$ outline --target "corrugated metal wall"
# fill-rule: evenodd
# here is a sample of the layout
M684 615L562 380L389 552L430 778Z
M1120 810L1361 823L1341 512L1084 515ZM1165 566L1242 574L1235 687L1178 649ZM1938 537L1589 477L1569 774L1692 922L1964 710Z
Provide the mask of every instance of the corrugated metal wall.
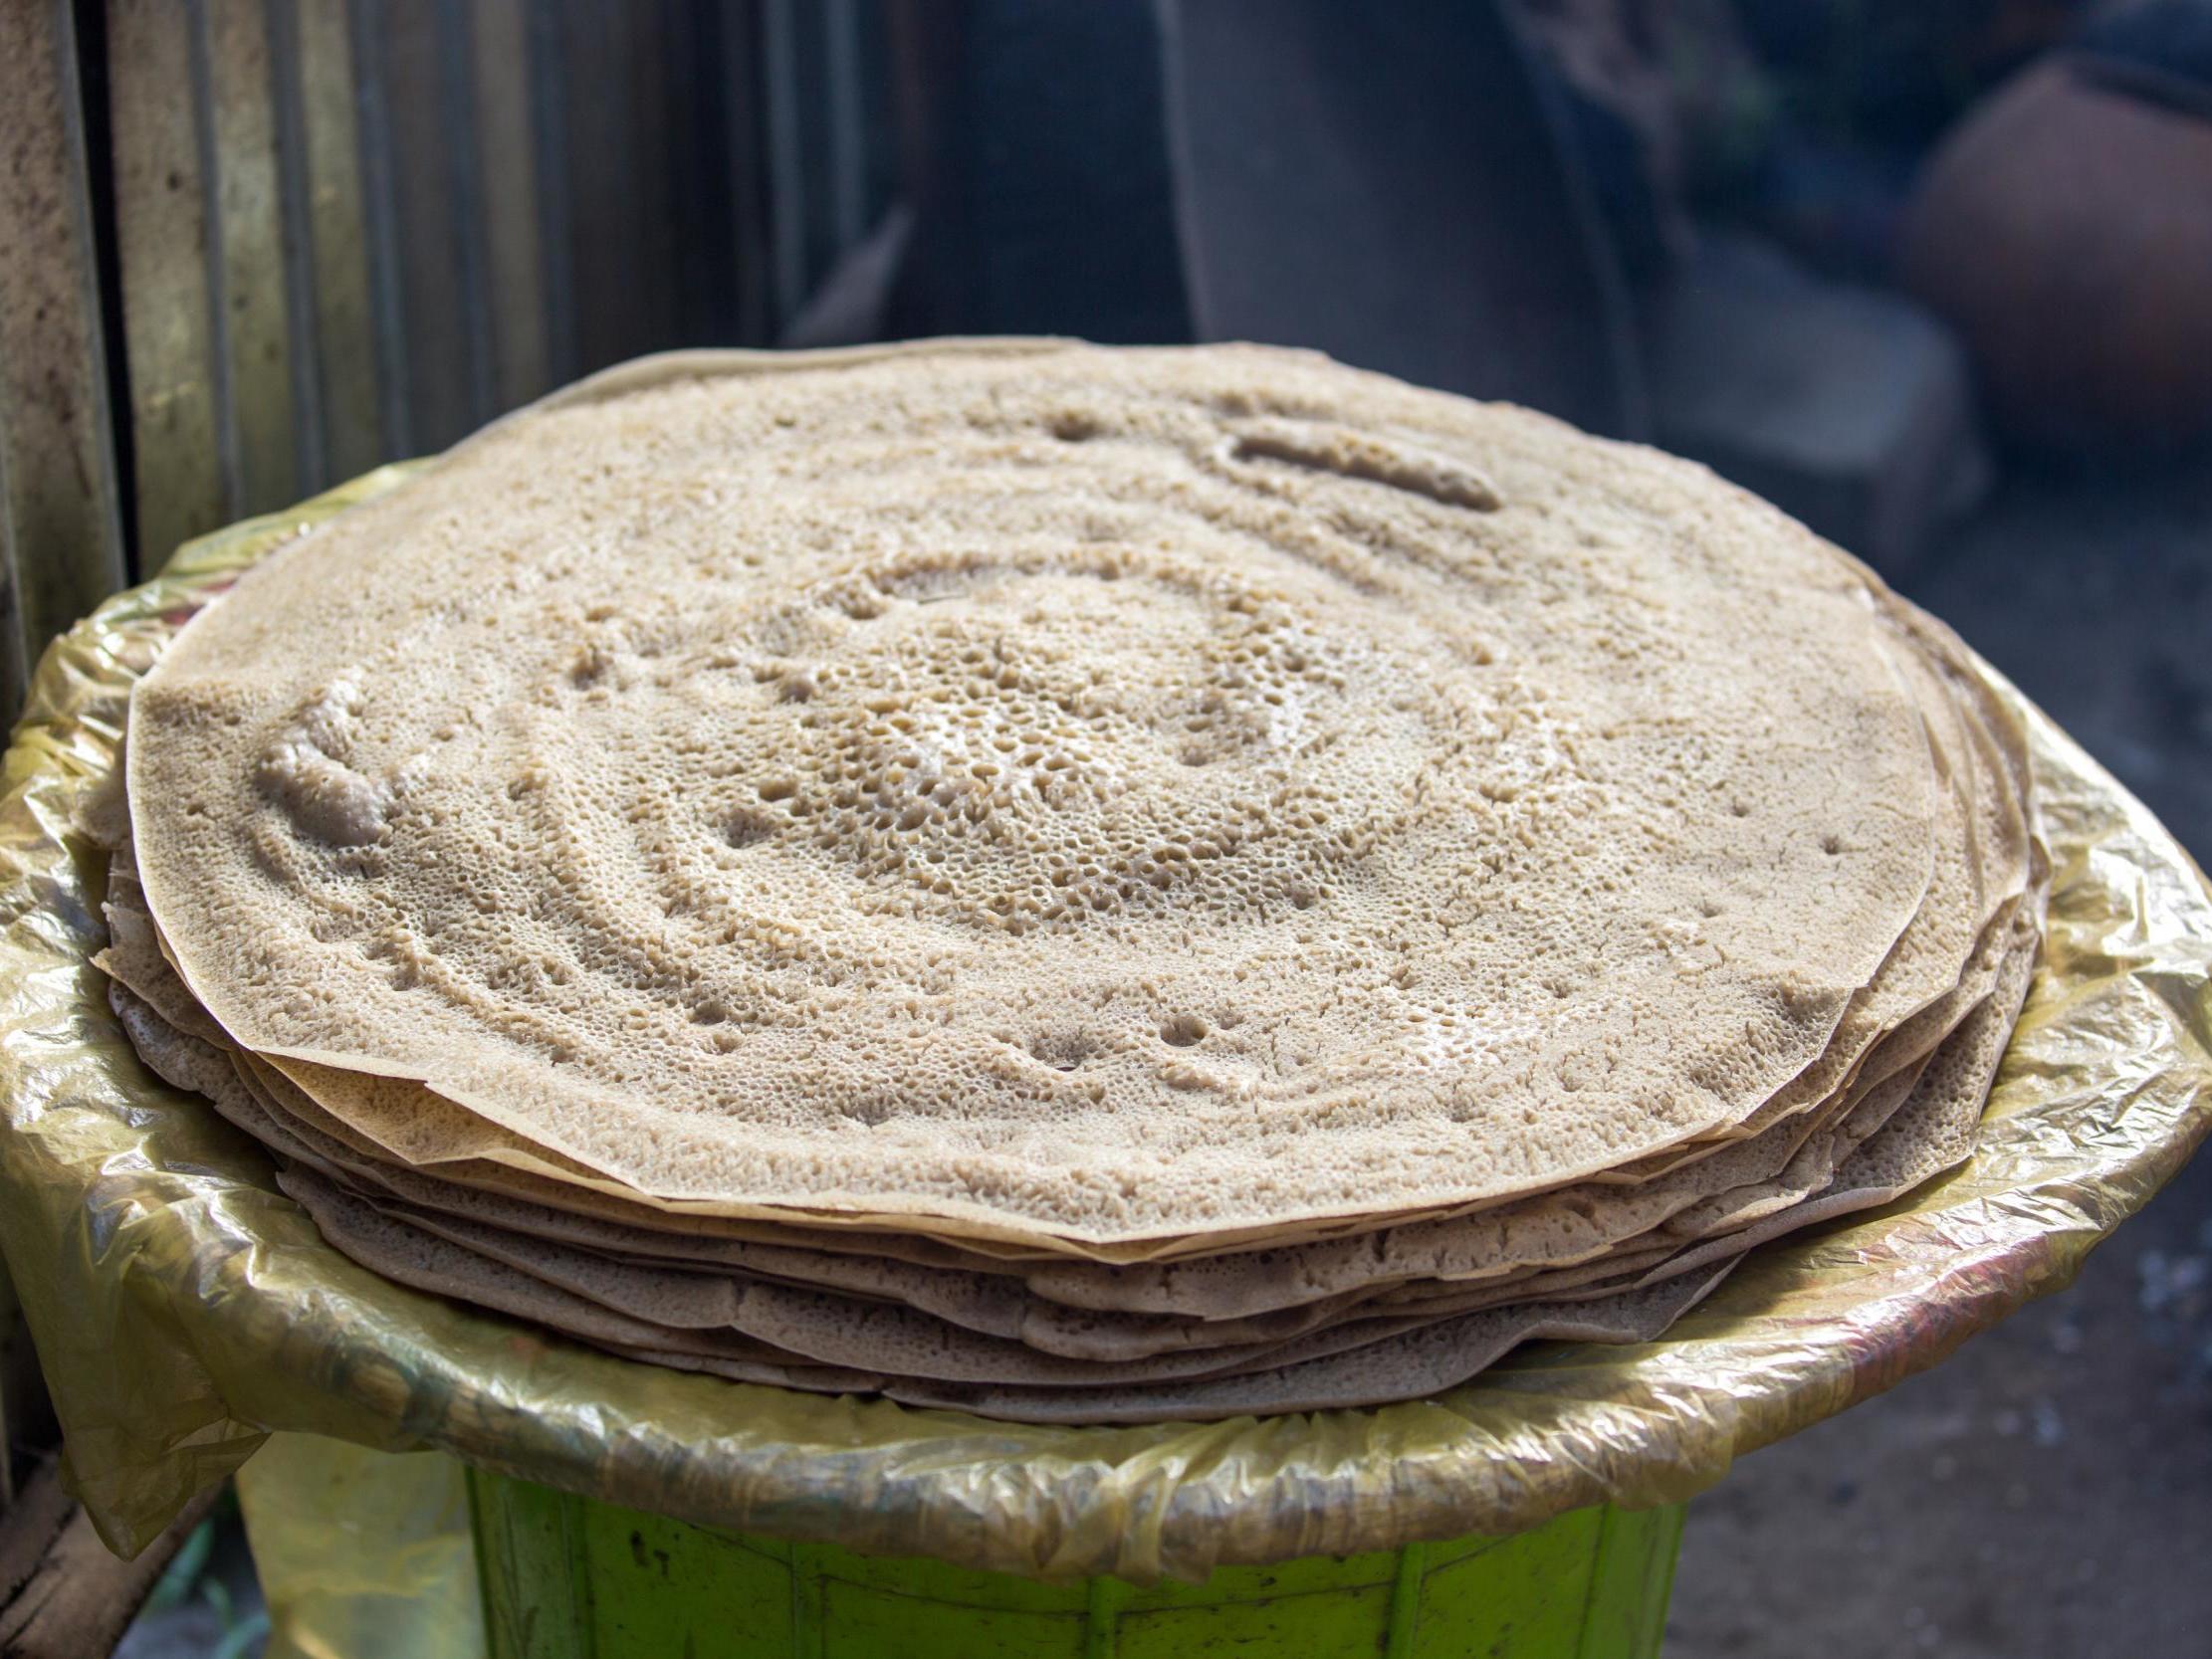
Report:
M11 715L29 663L44 642L120 581L126 569L101 316L87 135L77 74L79 55L71 8L58 4L13 4L0 9L0 711Z
M288 503L389 458L439 450L503 410L604 363L675 344L772 342L888 203L892 162L882 0L0 0L0 481L6 504L0 619L0 712L12 716L27 671L50 635L193 534Z

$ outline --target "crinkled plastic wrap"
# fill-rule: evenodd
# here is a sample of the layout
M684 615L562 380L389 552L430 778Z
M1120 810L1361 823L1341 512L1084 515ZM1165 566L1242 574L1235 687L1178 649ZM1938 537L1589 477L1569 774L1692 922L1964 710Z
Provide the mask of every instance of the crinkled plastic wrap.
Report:
M465 1471L456 1461L439 1453L384 1454L319 1435L280 1433L272 1436L239 1473L238 1490L255 1566L271 1622L263 1659L361 1659L370 1654L409 1659L485 1659L486 1639Z
M405 470L388 468L292 512L189 544L161 579L116 597L47 654L6 769L0 807L0 1234L53 1388L75 1486L110 1544L128 1552L147 1542L194 1492L240 1465L272 1430L303 1430L386 1450L435 1447L480 1465L685 1520L1046 1575L1200 1576L1210 1567L1527 1527L1597 1500L1640 1506L1680 1500L1722 1479L1732 1459L1885 1389L2029 1300L2069 1283L2087 1252L2174 1173L2212 1123L2212 901L2196 868L2150 815L2046 720L2024 704L2057 873L2048 949L1970 1167L1886 1212L1763 1249L1662 1343L1631 1348L1541 1346L1445 1396L1384 1409L1177 1426L1052 1429L725 1382L623 1360L379 1280L323 1244L252 1143L141 1068L110 1013L96 968L103 860L77 826L115 806L115 763L128 687L187 616L241 566L345 506L401 484Z

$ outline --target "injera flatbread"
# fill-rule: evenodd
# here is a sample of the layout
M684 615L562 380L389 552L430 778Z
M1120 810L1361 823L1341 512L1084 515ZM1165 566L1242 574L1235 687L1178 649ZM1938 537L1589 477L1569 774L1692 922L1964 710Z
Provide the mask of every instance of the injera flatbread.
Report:
M905 1309L856 1307L852 1300L691 1272L646 1269L471 1223L410 1212L403 1219L465 1248L637 1319L680 1330L725 1327L818 1362L878 1367L895 1374L951 1381L1013 1381L1038 1385L1092 1386L1275 1367L1413 1330L1438 1317L1487 1305L1481 1298L1394 1302L1390 1310L1354 1310L1351 1317L1285 1342L1207 1350L1185 1349L1173 1360L1144 1356L1135 1364L1093 1355L1089 1362L1039 1359L1018 1344L946 1330L942 1323ZM1896 1150L1861 1157L1848 1190L1855 1202L1874 1202L1876 1183L1892 1192L1899 1180L1915 1181L1965 1155L2032 959L2033 933L2022 932L1997 990L1969 1019L1927 1072L1900 1115L1900 1133L1875 1142ZM1655 1263L1630 1283L1654 1284L1705 1259L1686 1255L1671 1264ZM1529 1285L1511 1300L1542 1299L1551 1287Z
M285 1184L314 1209L322 1229L364 1265L396 1281L475 1302L636 1355L735 1378L829 1391L878 1391L905 1402L951 1406L1014 1420L1116 1421L1211 1417L1359 1405L1402 1396L1406 1382L1427 1393L1463 1381L1523 1342L1544 1338L1616 1343L1651 1340L1715 1286L1727 1270L1720 1266L1588 1303L1529 1303L1432 1323L1340 1353L1327 1353L1243 1375L1178 1381L1069 1388L974 1386L776 1362L742 1343L719 1344L694 1334L658 1332L659 1347L634 1341L655 1331L589 1301L475 1255L345 1197L335 1189L293 1174Z
M1797 1139L1770 1137L1765 1138L1770 1144L1778 1148L1773 1154L1769 1168L1779 1164L1793 1153L1797 1142ZM1687 1202L1703 1193L1710 1193L1723 1189L1727 1183L1710 1177L1715 1173L1708 1170L1705 1182L1681 1196L1680 1202ZM404 1156L412 1152L419 1152L419 1148L407 1144L405 1138L387 1134L379 1139L379 1144ZM1954 882L1963 879L1971 882L1973 873L1972 860L1961 863L1957 857L1937 861L1946 870L1955 870L1960 873L1952 878ZM1927 907L1923 907L1923 916L1914 918L1914 925L1907 930L1907 938L1921 929ZM1954 758L1950 768L1954 775L1959 775L1969 769L1964 767ZM1932 1042L1946 1026L1940 1023L1931 1029L1928 1040ZM1798 1138L1813 1134L1814 1126L1808 1124L1800 1127ZM1883 964L1883 974L1887 974L1893 965L1896 952L1892 952L1892 960ZM123 933L122 925L118 923L118 952L122 947ZM1942 718L1942 710L1923 711L1936 720ZM1622 1179L1620 1170L1607 1173L1607 1179ZM134 934L144 932L133 920L130 931ZM1895 1046L1893 1041L1882 1045L1879 1053ZM1963 991L1955 991L1950 993L1955 1001L1963 996ZM1938 959L1948 962L1950 952L1944 951ZM1896 1005L1900 999L1891 993L1891 1006ZM1876 990L1880 988L1882 975L1878 975ZM1638 1219L1633 1225L1640 1227L1648 1223ZM1952 743L1956 743L1955 729L1951 734ZM155 999L158 1004L162 999L156 995ZM1839 1096L1840 1104L1846 1099ZM1956 928L1955 921L1952 925L1955 933ZM1899 951L1904 948L1900 940Z
M411 1212L405 1219L498 1264L496 1280L509 1270L525 1272L624 1317L685 1332L724 1325L756 1346L746 1350L747 1362L791 1355L806 1363L883 1364L898 1372L949 1381L976 1380L980 1371L1043 1384L1070 1371L1067 1360L1039 1362L1004 1344L973 1342L930 1330L901 1311L835 1305L836 1300L689 1273L648 1272L558 1249L472 1223L442 1223ZM1257 1345L1234 1353L1211 1352L1144 1366L1097 1364L1072 1368L1088 1387L1143 1380L1149 1387L1183 1371L1194 1375L1276 1367L1407 1332L1459 1309L1483 1304L1462 1298L1426 1303L1413 1318L1342 1325L1302 1343ZM1938 1064L1937 1079L1953 1086L1953 1095L1939 1115L1956 1124L1962 1106L1971 1125L2002 1043L1988 1044L1987 1033L2007 1030L2034 933L2016 934L2011 985L1995 1023L1970 1021L1965 1066ZM326 1188L323 1204L310 1204L335 1242L350 1249L348 1231L330 1220L331 1195ZM449 1266L439 1288L465 1296L468 1272ZM1637 1280L1630 1274L1626 1284L1651 1283L1699 1263L1694 1258ZM286 1189L310 1198L321 1184L292 1176ZM778 1312L765 1307L749 1318L745 1304L756 1298L788 1303ZM605 1330L586 1323L577 1333L603 1342ZM664 1335L656 1339L663 1351L690 1340ZM1520 1290L1519 1301L1544 1293L1531 1286ZM177 1081L206 1088L205 1080L187 1075ZM729 1332L714 1351L728 1355ZM1606 1291L1602 1277L1589 1295Z
M1730 1192L1780 1168L1791 1157L1790 1145L1779 1141L1770 1152L1753 1143L1741 1143L1661 1184L1671 1191L1638 1193L1633 1203L1620 1194L1599 1193L1614 1201L1601 1210L1569 1195L1566 1216L1580 1224L1582 1236L1539 1225L1513 1230L1514 1212L1553 1205L1556 1199L1505 1206L1490 1229L1476 1233L1463 1223L1458 1230L1473 1244L1498 1239L1495 1258L1470 1269L1463 1249L1449 1264L1458 1277L1506 1276L1516 1267L1574 1263L1659 1222L1702 1194ZM125 856L110 896L116 939L108 966L158 1006L175 1005L183 989L140 949L125 945L140 930L128 911L130 891ZM326 1140L325 1130L343 1135L342 1126L315 1122L313 1105L287 1097L283 1079L262 1077L266 1086L255 1091L263 1106L296 1120L293 1129L321 1152L291 1151L348 1165L354 1175L389 1187L391 1179L349 1159ZM1334 1289L1338 1298L1364 1285L1372 1288L1393 1276L1386 1252L1365 1247L1338 1252L1352 1276ZM544 1215L530 1221L513 1209L497 1210L497 1199L459 1205L460 1212L510 1228L544 1231ZM800 1261L804 1253L764 1247L786 1278L817 1283L825 1279L819 1258L811 1268ZM619 1244L633 1253L677 1250L675 1239L618 1229ZM831 1280L851 1288L882 1270L878 1264L847 1259ZM1411 1259L1398 1275L1447 1270L1433 1245L1428 1256ZM417 1201L452 1207L452 1197L420 1182L409 1194ZM1217 1299L1201 1309L1182 1309L1170 1297L1169 1308L1229 1318ZM734 1246L694 1252L732 1264ZM243 1059L250 1089L263 1068L249 1055ZM1312 1301L1326 1293L1307 1291L1299 1300ZM349 1148L356 1153L368 1150L355 1141ZM590 1241L604 1248L610 1241L603 1236ZM1524 1239L1517 1253L1509 1241Z
M822 1259L848 1270L843 1287L864 1294L891 1295L973 1329L1010 1337L1048 1352L1096 1358L1178 1350L1206 1342L1288 1338L1355 1315L1357 1302L1370 1299L1372 1289L1325 1304L1310 1302L1279 1315L1240 1322L1183 1321L1071 1310L1025 1297L1017 1280L830 1256ZM350 1172L326 1160L275 1121L266 1119L218 1048L164 1027L146 1005L118 984L111 997L140 1054L171 1083L206 1094L226 1116L296 1166L317 1171L341 1190L351 1186ZM1447 1311L1484 1306L1491 1300L1561 1295L1588 1281L1619 1278L1667 1254L1669 1246L1549 1274L1508 1276L1513 1282L1474 1291L1458 1286ZM529 1245L518 1244L508 1260L527 1268ZM732 1245L748 1261L758 1261L762 1246ZM419 1206L385 1204L420 1224ZM768 1251L771 1260L807 1254Z
M601 1295L535 1316L617 1349L744 1379L838 1389L881 1387L914 1403L952 1404L1039 1420L1116 1420L1162 1414L1202 1415L1276 1408L1275 1402L1340 1403L1377 1385L1378 1368L1357 1362L1381 1332L1395 1348L1434 1324L1439 1304L1397 1322L1377 1320L1317 1334L1307 1341L1247 1349L1228 1362L1235 1371L1257 1370L1239 1390L1218 1374L1220 1355L1189 1356L1153 1371L1188 1368L1201 1374L1181 1384L1168 1377L1123 1385L1110 1364L1076 1369L1088 1382L1081 1391L998 1386L934 1378L868 1377L851 1366L823 1368L819 1343L801 1337L793 1348L756 1340L750 1332L688 1330L632 1318ZM1988 1002L1961 1032L1956 1061L1942 1054L1930 1074L1953 1085L1947 1100L1929 1100L1917 1121L1939 1134L1931 1143L1896 1135L1890 1163L1879 1175L1860 1167L1858 1179L1810 1214L1833 1215L1881 1202L1964 1155L2034 951L2035 918L2015 918L2004 993ZM1597 1281L1589 1294L1618 1296L1639 1286L1660 1286L1684 1273L1731 1262L1744 1244L1742 1239L1681 1254L1644 1274ZM472 1288L475 1277L502 1274L500 1262L447 1263L443 1280L434 1285L420 1273L398 1276L497 1307L503 1300ZM1511 1345L1502 1337L1487 1346L1455 1347L1435 1362L1460 1368ZM1549 1335L1582 1335L1584 1324L1554 1307L1543 1315ZM1516 1308L1508 1328L1517 1330L1536 1316ZM920 1367L966 1375L972 1363ZM1050 1366L1015 1366L1030 1375L1050 1375ZM1082 1405L1099 1386L1111 1390L1105 1399ZM1256 1405L1249 1389L1263 1390Z
M115 928L117 943L111 955L117 956L138 955L141 974L149 968L142 951L133 952L125 948L124 941L136 935L139 931L127 913L129 889L127 855L117 863L117 875L111 898L111 905L119 910ZM821 1277L819 1269L806 1267L803 1262L806 1252L779 1251L770 1248L767 1252L784 1276L798 1282L818 1282ZM866 1282L872 1274L883 1271L880 1264L849 1260L839 1264L845 1271L835 1276L834 1280L850 1290ZM628 1229L615 1229L621 1236L618 1242L633 1250L674 1250L674 1240L666 1238L651 1241ZM1753 1150L1750 1146L1731 1148L1729 1156L1718 1160L1709 1167L1717 1173L1734 1159ZM1099 1340L1095 1327L1086 1323L1080 1329L1079 1342L1088 1343ZM166 986L149 985L145 987L149 993L164 989L172 1000L182 989L171 980ZM1350 1264L1357 1270L1366 1269L1372 1265L1364 1251L1350 1257ZM444 1202L441 1197L418 1189L405 1195L421 1201ZM1349 1293L1340 1291L1323 1306L1322 1313L1350 1299ZM491 1217L501 1224L512 1226L517 1223L518 1217L511 1211ZM1045 1346L1056 1351L1097 1351L1094 1348L1078 1347L1072 1349L1061 1349L1056 1343L1046 1342ZM1645 1216L1644 1225L1664 1216L1667 1210L1663 1207L1650 1212ZM943 1284L930 1282L930 1289L942 1303ZM981 1324L980 1329L1004 1331L1006 1327L1002 1324ZM970 1315L975 1312L976 1304L972 1295L966 1298ZM371 1181L378 1179L374 1174L355 1166L355 1174L367 1174ZM1626 1236L1630 1228L1616 1227L1616 1236ZM1786 1152L1770 1160L1769 1167L1781 1161ZM603 1237L590 1242L604 1246L608 1241ZM159 971L158 963L152 963L151 967L156 976ZM1209 1309L1216 1317L1220 1317L1219 1309ZM1854 1108L1854 1115L1864 1112L1865 1107ZM315 1131L306 1131L311 1140L316 1139ZM720 1258L727 1262L731 1259L725 1251ZM1005 1298L1001 1295L995 1301L1002 1306ZM909 1274L907 1278L911 1287L915 1275ZM1378 1281L1387 1277L1378 1272L1375 1277ZM293 1155L307 1155L294 1148ZM1032 1330L1040 1322L1031 1319ZM1279 1331L1282 1325L1278 1320L1274 1328ZM1501 1276L1510 1279L1514 1275L1507 1273ZM924 1281L929 1283L931 1276L924 1275ZM463 1206L463 1213L468 1213L468 1206ZM1370 1282L1371 1291L1376 1286Z
M1880 591L1797 526L1691 467L1280 351L932 348L747 376L683 373L559 399L471 440L430 473L270 557L185 631L135 696L128 763L133 832L150 907L196 997L242 1046L266 1056L408 1080L639 1191L775 1217L860 1216L1044 1249L1412 1211L1535 1192L1736 1127L1821 1058L1927 893L1937 811L1925 732L1886 650Z
M1885 977L1891 981L1886 990L1891 1008L1900 1004L1893 971L1898 956L1906 950L1906 941L1925 932L1927 919L1934 908L1938 888L1931 887L1928 903L1923 904L1921 913L1907 929L1905 936L1892 951L1891 958L1885 962L1874 985L1869 988L1869 993L1877 1002L1885 989L1883 982ZM1962 863L1956 855L1938 856L1938 887L1945 885L1940 878L1948 875L1953 886L1963 878L1971 884L1976 866L1974 857L1969 857ZM402 1156L423 1155L421 1146L410 1142L406 1134L392 1134L388 1124L380 1134L373 1126L370 1132L381 1146ZM1773 1155L1773 1161L1778 1163L1791 1154L1799 1140L1809 1136L1819 1141L1826 1139L1817 1133L1814 1125L1808 1124L1800 1127L1796 1138L1778 1138L1770 1135L1762 1138L1771 1145L1780 1147ZM554 1175L578 1173L572 1168L553 1168L542 1162L542 1155L509 1145L503 1149L519 1167L537 1167ZM1923 702L1923 717L1929 719L1932 725L1944 725L1951 749L1958 747L1957 723L1940 704L1932 707ZM1963 765L1954 752L1949 764L1939 767L1955 779L1971 771L1971 767ZM381 1080L369 1080L381 1093L391 1094L396 1086L384 1085ZM1961 1002L1967 994L1966 987L1950 992L1953 1003ZM1878 1052L1882 1054L1897 1046L1894 1037L1881 1044ZM1603 1178L1610 1180L1627 1178L1626 1171L1609 1171ZM1949 1024L1948 1020L1932 1027L1929 1040L1938 1035ZM1718 1189L1719 1183L1708 1180L1698 1191L1710 1192ZM490 1137L498 1139L502 1133L489 1126L482 1126ZM2018 839L2018 816L2016 808L2012 827L2014 841ZM1866 996L1855 1000L1854 1015L1861 1012L1860 1004L1870 999ZM133 922L131 934L142 934L144 930ZM1833 1063L1836 1057L1833 1049L1830 1055L1824 1058L1824 1063ZM446 1108L448 1116L459 1112L458 1108ZM1935 959L1948 961L1947 950ZM1918 672L1923 682L1927 672L1924 668ZM1941 1008L1930 1008L1927 1013L1941 1013ZM397 1086L399 1093L409 1092L405 1086ZM1923 942L1921 954L1924 959L1928 954ZM1938 743L1939 756L1945 751L1944 745ZM1971 837L1968 837L1968 852L1972 854ZM1641 1227L1644 1223L1640 1220L1633 1224ZM1847 1015L1847 1026L1854 1016ZM295 1077L302 1070L294 1067ZM118 942L124 935L118 931ZM200 1016L201 1024L205 1024L204 1016Z
M2010 954L1996 990L1975 1013L1929 1067L1910 1101L1842 1164L1828 1189L1787 1211L1766 1217L1735 1234L1696 1245L1675 1260L1678 1270L1736 1260L1742 1251L1808 1226L1884 1206L1970 1158L1988 1093L2000 1068L2013 1025L2032 978L2039 943L2025 921L2018 947Z
M1812 1068L1756 1113L1756 1126L1731 1126L1727 1140L1765 1131L1781 1120L1832 1104L1876 1044L1896 1021L1950 993L1955 1002L1949 1017L1934 1026L1928 1047L1974 997L1956 991L1960 964L1987 919L1981 849L1973 832L1976 811L1994 790L1987 770L1977 775L1957 712L1927 686L1928 670L1906 666L1919 682L1921 713L1948 788L1941 800L1933 882L1921 906L1868 986L1856 993L1830 1048ZM486 1158L526 1172L551 1174L621 1195L627 1190L567 1161L549 1162L546 1153L414 1086L279 1059L275 1063L292 1083L393 1155L418 1166ZM2015 867L2022 828L2015 814L2009 846L1993 851L2003 882ZM1710 1153L1711 1143L1652 1161L1662 1168ZM1648 1173L1633 1164L1604 1171L1596 1178L1619 1183ZM1814 1126L1802 1124L1794 1137L1769 1137L1772 1144L1810 1135ZM1218 1233L1205 1242L1216 1250L1230 1241ZM1163 1254L1155 1243L1145 1255Z

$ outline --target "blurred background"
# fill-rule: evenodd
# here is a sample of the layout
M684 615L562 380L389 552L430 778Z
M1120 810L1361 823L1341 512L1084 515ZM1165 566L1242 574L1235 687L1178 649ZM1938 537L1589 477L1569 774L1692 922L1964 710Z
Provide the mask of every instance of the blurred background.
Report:
M200 531L293 502L387 459L432 452L552 386L636 353L692 344L810 345L948 332L1065 332L1113 342L1254 338L1311 346L1436 387L1515 401L1696 458L1783 505L1949 621L2144 797L2194 851L2212 846L2212 0L0 0L0 703L11 713L48 637ZM2212 1599L2212 1168L2199 1168L2093 1261L2082 1282L1880 1400L1754 1458L1691 1511L1668 1653L2097 1657L2203 1653ZM52 1475L50 1419L0 1287L0 1652L43 1627L100 1653L145 1596L126 1654L255 1654L267 1628L236 1520L219 1509L131 1567L102 1561Z

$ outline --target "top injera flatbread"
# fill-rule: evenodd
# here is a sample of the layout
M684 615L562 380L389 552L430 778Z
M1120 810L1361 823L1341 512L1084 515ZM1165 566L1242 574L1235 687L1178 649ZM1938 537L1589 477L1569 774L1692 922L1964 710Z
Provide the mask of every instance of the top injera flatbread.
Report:
M132 699L128 800L146 900L193 995L241 1046L273 1058L409 1081L638 1191L768 1216L859 1214L1041 1246L1251 1230L1501 1200L1730 1132L1819 1062L1929 891L1939 810L1928 737L1871 581L1797 525L1692 466L1297 354L1243 347L1127 352L947 343L734 371L681 362L606 378L497 425L411 484L274 554L187 629Z
M1485 1219L1450 1227L1407 1228L1350 1248L1307 1249L1303 1270L1288 1274L1280 1251L1268 1261L1251 1260L1257 1294L1320 1294L1326 1256L1364 1281L1449 1270L1454 1277L1497 1274L1519 1263L1578 1260L1699 1199L1780 1171L1804 1137L1782 1123L1763 1136L1730 1145L1641 1187L1632 1198L1616 1186L1581 1192L1574 1188L1492 1207ZM136 887L127 847L118 851L111 870L108 908L113 942L101 963L179 1027L224 1042L144 938L148 921L135 905ZM376 1158L383 1148L329 1116L256 1057L238 1054L245 1081L262 1099L265 1110L293 1122L292 1134L317 1142L334 1135L344 1145L328 1144L318 1157L336 1157L358 1169L358 1157ZM650 1253L654 1236L663 1250L697 1238L697 1217L661 1218L687 1232L635 1235L629 1247ZM1832 1115L1862 1111L1856 1092L1841 1097ZM1246 1258L1223 1258L1208 1275L1215 1280ZM388 1167L375 1180L419 1178ZM1214 1303L1228 1287L1209 1285L1208 1303ZM1134 1294L1137 1282L1119 1277L1111 1283ZM1169 1283L1197 1290L1187 1273ZM513 1226L515 1210L498 1217Z
M1907 640L1899 662L1916 685L1942 787L1933 878L1919 909L1868 986L1854 996L1822 1059L1725 1138L1750 1140L1744 1150L1769 1160L1756 1175L1774 1174L1827 1118L1852 1110L1864 1084L1927 1051L1983 992L1960 981L1960 966L1985 916L2020 891L2024 829L2019 803L2005 794L2001 766L1975 765L1966 730L1973 714L1953 708ZM653 1202L603 1171L583 1169L412 1084L286 1060L282 1089L312 1112L323 1108L371 1148L454 1179L485 1158L527 1183L551 1177L575 1196L585 1190ZM1477 1250L1490 1239L1514 1249L1539 1240L1554 1258L1599 1247L1586 1197L1570 1191L1512 1204L1511 1231L1485 1225L1468 1234ZM1659 1181L1637 1204L1678 1207L1755 1173L1740 1166L1714 1186L1716 1141L1708 1140L1644 1162L1607 1170L1597 1178L1607 1184ZM1282 1244L1287 1228L1256 1241L1223 1229L1195 1241L1154 1239L1123 1246L1085 1245L1083 1255L1125 1262ZM1341 1217L1309 1227L1307 1235L1355 1228L1361 1217ZM681 1205L682 1225L697 1228L709 1207L695 1201ZM1380 1270L1391 1249L1357 1255L1360 1271ZM1615 1209L1612 1226L1632 1232L1651 1222ZM478 1172L465 1176L472 1183L503 1178ZM1459 1272L1472 1270L1472 1253L1462 1252ZM1418 1218L1400 1214L1386 1219L1396 1227ZM1399 1233L1393 1243L1414 1243L1413 1234Z

